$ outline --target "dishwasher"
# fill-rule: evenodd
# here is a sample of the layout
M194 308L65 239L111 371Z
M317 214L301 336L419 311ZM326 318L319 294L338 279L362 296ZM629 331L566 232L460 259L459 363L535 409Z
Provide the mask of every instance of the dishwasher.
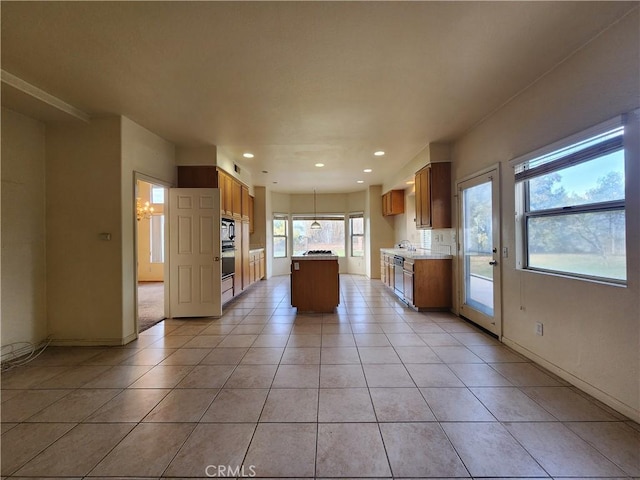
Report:
M400 256L394 256L394 289L397 296L403 299L404 295L404 287L403 289L404 276L403 271L404 267L404 258Z

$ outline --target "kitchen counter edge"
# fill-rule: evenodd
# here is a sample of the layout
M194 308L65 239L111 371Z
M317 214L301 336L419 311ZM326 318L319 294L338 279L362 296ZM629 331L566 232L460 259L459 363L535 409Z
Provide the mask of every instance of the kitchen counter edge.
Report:
M316 260L336 260L338 259L338 255L296 255L291 257L292 262L293 261Z
M446 259L452 259L454 256L449 254L433 253L419 250L413 251L405 249L395 248L382 248L379 250L383 253L400 256L408 260L426 260L433 259L431 260Z

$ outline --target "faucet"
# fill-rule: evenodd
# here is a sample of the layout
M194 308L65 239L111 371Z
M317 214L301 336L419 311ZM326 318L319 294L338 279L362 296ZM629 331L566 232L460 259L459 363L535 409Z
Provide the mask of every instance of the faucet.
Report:
M409 251L415 250L414 249L414 248L409 240L401 240L398 245L399 248L405 248Z

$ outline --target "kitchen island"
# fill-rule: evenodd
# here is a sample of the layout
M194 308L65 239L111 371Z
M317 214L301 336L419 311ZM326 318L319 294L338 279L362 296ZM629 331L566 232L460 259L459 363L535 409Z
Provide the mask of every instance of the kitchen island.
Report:
M339 304L339 273L338 256L331 253L318 254L309 253L292 257L291 270L291 305L297 308L299 312L307 312L332 313Z

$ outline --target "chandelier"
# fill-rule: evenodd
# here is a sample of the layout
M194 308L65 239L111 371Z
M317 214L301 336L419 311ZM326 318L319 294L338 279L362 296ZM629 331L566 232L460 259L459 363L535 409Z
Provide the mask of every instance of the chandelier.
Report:
M155 209L151 206L149 201L145 201L143 205L139 196L136 200L136 217L139 222L143 219L150 219Z
M316 199L316 191L314 188L314 220L310 227L311 229L316 230L320 229L322 228L321 224L317 221Z

